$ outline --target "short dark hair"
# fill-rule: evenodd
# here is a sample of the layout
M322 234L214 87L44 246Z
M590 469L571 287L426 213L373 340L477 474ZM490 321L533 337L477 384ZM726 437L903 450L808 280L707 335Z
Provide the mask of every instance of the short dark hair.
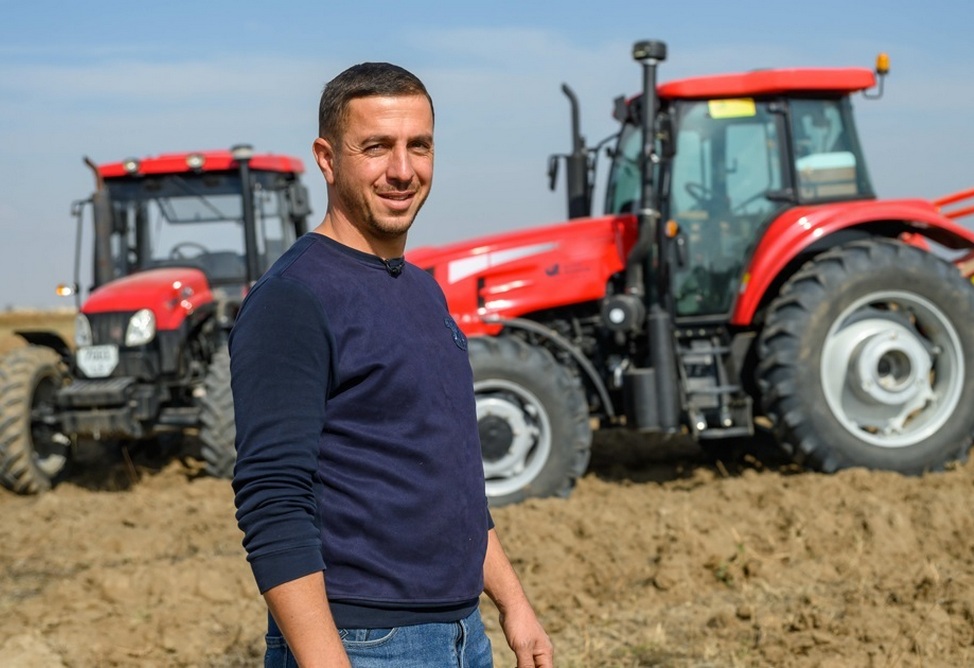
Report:
M321 95L319 106L319 137L334 140L339 139L344 129L348 102L356 98L375 96L393 96L424 95L429 102L432 114L433 103L429 93L420 79L402 67L384 62L365 62L348 68L325 85Z

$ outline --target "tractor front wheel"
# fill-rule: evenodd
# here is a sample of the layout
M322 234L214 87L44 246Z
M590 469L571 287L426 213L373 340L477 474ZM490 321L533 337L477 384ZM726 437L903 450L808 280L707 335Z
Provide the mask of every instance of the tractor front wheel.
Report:
M797 463L826 472L857 466L913 474L942 469L950 461L966 458L974 428L974 369L966 368L974 359L974 289L951 264L917 248L883 238L852 243L821 254L794 275L771 305L759 343L758 380L766 413L774 423L777 439L791 449Z
M547 349L531 345L516 337L471 337L469 344L487 495L493 507L519 502L529 497L568 496L577 478L585 472L590 458L592 435L586 398L580 381L569 369L558 363Z
M71 440L59 431L57 424L56 394L66 381L66 371L60 357L54 350L37 346L29 346L16 349L0 360L0 482L13 491L22 494L36 494L49 490L66 472L71 453Z
M200 444L206 472L214 477L231 478L236 458L234 410L230 379L230 355L225 345L213 355L204 383L204 393L200 400L201 414Z

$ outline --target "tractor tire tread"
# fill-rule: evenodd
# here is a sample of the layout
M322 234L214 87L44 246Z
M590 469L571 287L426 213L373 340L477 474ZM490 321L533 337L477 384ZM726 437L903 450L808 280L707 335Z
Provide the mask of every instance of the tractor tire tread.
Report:
M37 370L52 366L59 373L64 373L60 356L53 350L38 346L26 346L13 350L0 360L0 435L0 483L18 494L37 494L50 490L54 482L35 467L33 460L30 420L32 398L30 394Z
M236 458L234 410L230 378L230 361L228 349L224 346L213 355L205 380L205 394L201 400L200 433L201 453L207 474L219 478L231 478Z

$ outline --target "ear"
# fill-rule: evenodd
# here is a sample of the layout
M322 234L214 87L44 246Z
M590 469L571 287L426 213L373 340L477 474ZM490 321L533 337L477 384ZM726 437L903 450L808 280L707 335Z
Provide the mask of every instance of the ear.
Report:
M327 183L331 186L334 182L334 171L335 153L330 142L328 140L319 137L314 140L312 148L315 159Z

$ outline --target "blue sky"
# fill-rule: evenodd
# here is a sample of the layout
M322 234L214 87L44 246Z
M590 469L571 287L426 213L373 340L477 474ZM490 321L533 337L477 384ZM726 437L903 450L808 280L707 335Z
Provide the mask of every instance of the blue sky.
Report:
M925 2L710 2L601 1L441 3L418 0L409 3L215 0L203 1L70 3L47 0L0 0L0 279L0 307L71 305L53 295L55 285L72 278L75 230L70 203L89 196L94 182L81 157L106 162L164 152L224 148L246 141L259 150L296 155L305 161L315 223L325 210L324 185L309 156L316 129L316 106L322 85L345 67L366 60L388 60L407 67L426 81L437 107L437 166L432 195L409 236L412 247L554 222L565 216L563 183L554 194L547 189L546 158L569 150L569 110L559 86L565 81L575 89L582 106L582 131L591 144L613 132L612 98L639 91L641 72L630 56L633 41L656 38L668 43L669 57L660 69L660 80L765 67L822 66L872 66L879 50L890 53L892 68L882 100L853 99L873 181L881 197L934 197L974 186L974 64L969 37L974 5L965 0Z

